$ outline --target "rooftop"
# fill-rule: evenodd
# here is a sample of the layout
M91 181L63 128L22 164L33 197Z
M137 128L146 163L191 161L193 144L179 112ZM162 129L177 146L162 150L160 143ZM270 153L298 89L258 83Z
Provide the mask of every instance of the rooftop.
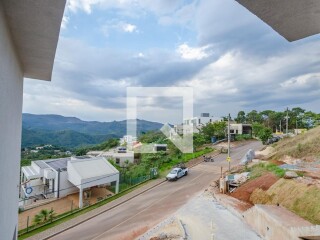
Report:
M94 158L79 160L72 160L70 161L68 166L72 166L77 173L81 179L88 179L97 177L110 175L117 174L119 173L117 169L114 168L112 164L111 164L103 157L96 157L98 158Z

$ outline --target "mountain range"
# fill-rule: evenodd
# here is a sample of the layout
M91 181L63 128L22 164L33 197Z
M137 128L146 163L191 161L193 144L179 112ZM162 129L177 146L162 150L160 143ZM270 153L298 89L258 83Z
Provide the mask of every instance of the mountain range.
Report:
M97 144L112 138L119 138L126 134L127 120L107 122L89 121L84 121L75 117L67 117L59 115L40 115L24 113L22 123L22 147L30 147L42 144L50 144L70 148ZM153 130L158 130L164 125L161 123L137 119L137 134ZM130 124L134 120L128 120Z

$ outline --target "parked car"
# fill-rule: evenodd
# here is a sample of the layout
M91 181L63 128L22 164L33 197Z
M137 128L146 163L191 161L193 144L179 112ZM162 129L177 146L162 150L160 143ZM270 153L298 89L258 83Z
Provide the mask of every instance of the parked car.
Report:
M267 145L272 144L279 141L280 139L281 141L281 137L278 136L274 136L276 137L269 138L266 142Z
M166 178L168 181L177 180L182 177L188 175L188 168L175 167L177 168L173 168L170 173L166 176Z

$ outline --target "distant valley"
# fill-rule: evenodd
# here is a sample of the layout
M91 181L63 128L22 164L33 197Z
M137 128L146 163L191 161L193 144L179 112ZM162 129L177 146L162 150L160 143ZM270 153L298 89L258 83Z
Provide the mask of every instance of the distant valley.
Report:
M24 113L23 115L22 128L23 128L22 135L22 147L30 147L42 144L49 144L71 148L101 143L101 142L111 138L119 138L126 134L127 120L107 122L89 121L84 121L75 117L67 117L59 115L40 115ZM158 130L164 125L160 123L137 119L137 130L138 134L153 130Z

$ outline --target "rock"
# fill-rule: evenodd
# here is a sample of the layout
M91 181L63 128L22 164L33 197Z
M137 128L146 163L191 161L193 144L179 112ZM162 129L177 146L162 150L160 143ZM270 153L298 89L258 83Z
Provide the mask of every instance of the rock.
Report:
M165 233L160 233L158 238L161 240L166 239L167 239L167 234Z
M297 178L298 176L296 172L292 171L286 171L285 174L284 178L288 179Z

